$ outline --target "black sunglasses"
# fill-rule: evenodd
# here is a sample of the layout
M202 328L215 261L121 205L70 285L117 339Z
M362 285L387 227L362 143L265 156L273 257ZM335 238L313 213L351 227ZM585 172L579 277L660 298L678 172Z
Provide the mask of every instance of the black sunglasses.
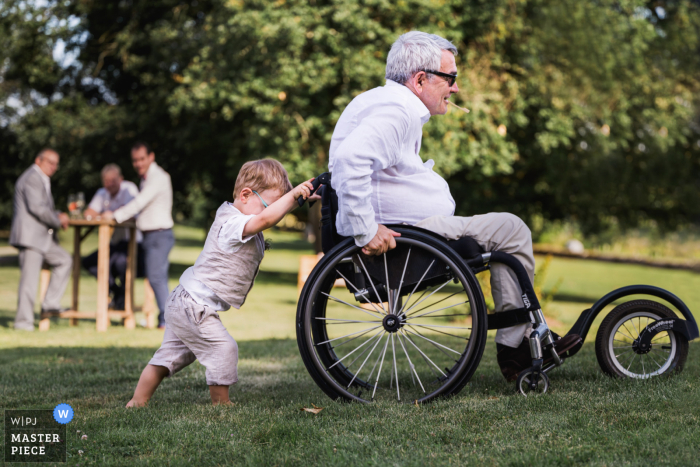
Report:
M430 70L421 70L427 73L428 73L436 75L446 79L447 83L451 88L453 86L456 80L457 76L457 74L449 74L441 72Z

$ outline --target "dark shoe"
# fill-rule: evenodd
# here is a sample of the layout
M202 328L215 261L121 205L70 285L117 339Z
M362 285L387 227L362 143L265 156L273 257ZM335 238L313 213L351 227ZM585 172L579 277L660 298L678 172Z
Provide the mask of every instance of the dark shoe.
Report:
M57 313L59 314L68 311L70 311L70 309L66 307L62 307L58 309L41 309L41 314L48 313Z
M503 375L508 382L515 381L521 371L532 366L529 343L528 339L524 338L520 345L516 348L504 346L497 354L497 361Z
M497 360L502 373L508 382L516 380L520 372L532 366L532 360L528 338L526 336L518 348L504 347L497 353ZM562 337L553 332L554 346L558 355L562 355L577 345L582 341L581 337L577 335L569 335ZM543 365L553 362L553 357L548 353L543 360Z

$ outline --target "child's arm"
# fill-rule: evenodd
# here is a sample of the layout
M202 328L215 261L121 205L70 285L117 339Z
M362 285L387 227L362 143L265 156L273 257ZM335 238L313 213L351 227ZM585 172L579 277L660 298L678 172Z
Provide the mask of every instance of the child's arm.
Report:
M259 214L251 218L245 225L243 232L243 238L254 235L277 224L287 213L298 207L297 198L302 195L304 199L308 199L313 188L311 182L313 178L299 185L270 205ZM316 194L311 199L320 199Z

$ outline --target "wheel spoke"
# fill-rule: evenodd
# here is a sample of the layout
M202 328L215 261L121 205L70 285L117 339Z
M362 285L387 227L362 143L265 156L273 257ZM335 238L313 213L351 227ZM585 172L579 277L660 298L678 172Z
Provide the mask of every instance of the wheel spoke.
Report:
M364 356L372 347L372 349L375 347L368 346L357 356L353 359L354 360L345 366L349 370L355 362ZM382 330L373 336L369 339L370 341L378 337L378 338L375 342L375 343L379 341L382 337L385 331Z
M408 300L407 301L405 305L404 303L404 308L410 308L423 298L428 291L428 290L427 286L420 295L416 298L414 302L411 306L407 306ZM400 310L398 314L402 313L401 312Z
M423 357L426 361L427 364L428 362L434 366L443 376L447 377L447 375L428 357L425 354L413 341L403 329L399 330L416 349Z
M634 321L633 319L629 320L629 321L635 330L638 337L640 335L640 331L638 330L642 327L638 326L635 326ZM638 325L639 323L639 316L638 318Z
M405 274L409 260L412 248L409 248L406 260L401 277L397 296L401 293L401 289L404 281ZM395 314L396 302L399 300L395 300L394 305L391 312ZM397 390L398 388L398 382L397 384ZM387 280L388 282L388 277Z
M425 276L432 266L434 264L435 260L433 259L430 264L426 269L418 282L411 293L410 293L408 298L405 303L397 314L400 315L404 310L404 309L410 300L415 291L420 285Z
M438 304L454 296L463 292L465 292L465 291L464 287L463 289L435 302L420 309L414 311L408 315L406 316L409 316L429 308ZM463 303L468 303L468 300L465 302Z
M428 327L429 325L427 326L422 326L424 327L435 332L443 334L448 336L457 338L459 339L468 341L470 339L469 338L461 336L459 336L435 329ZM409 324L409 326L415 326L415 324Z
M376 327L369 328L365 330L358 331L338 337L331 339L315 344L313 345L317 346L331 342L340 339L354 335L360 333L365 333L369 332L374 329L381 326L374 326Z
M464 329L469 330L472 328L468 327L449 326L441 325L430 325L414 323L406 323L406 325L411 326L427 327L430 326L439 328L458 329Z
M636 340L632 337L629 337L631 336L624 334L618 327L617 333L618 333L624 336L633 341Z
M626 370L629 371L629 369L631 366L634 360L637 355L636 353L635 353L630 361L628 366L627 366Z
M360 338L373 330L378 328L382 326L377 326L369 330L358 336L349 339L343 342L332 347L331 348L331 349L335 349L343 345L356 339Z
M361 297L365 298L370 305L380 314L380 315L384 313L378 308L376 306L369 298L365 293L360 292L360 290L348 279L341 273L336 268L336 272L343 278L346 283L350 284L353 289L358 293L359 293ZM362 309L364 310L363 311L369 312L370 311Z
M358 253L357 257L364 271L368 278L378 300L382 300L381 299L379 295L370 275L369 275L360 255ZM380 301L380 305L385 314L389 314L388 313L384 308L383 303ZM388 283L387 285L387 294L388 292Z
M386 283L385 288L387 292L388 307L389 311L393 310L392 303L394 300L391 293L390 284L388 273L388 269L386 253L387 252L383 253L383 254L385 274Z
M394 337L394 333L391 334L392 351L394 370L394 374L396 378L396 380L397 400L400 401L399 381L398 378L398 370L396 360L396 355Z
M448 306L429 312L416 316L414 316L411 318L408 317L412 315L406 315L406 319L414 319L422 317L441 311L468 303L469 303L468 300L463 302Z
M378 382L380 377L387 348L389 340L389 336L387 336L387 339L382 353L381 360L377 374L375 383L372 395L372 399L374 399L377 387L378 387Z
M318 317L314 318L318 320L331 321L335 321L339 323L328 323L331 324L354 323L380 323L383 321L377 321L355 320L349 320L334 318Z
M662 367L653 357L651 353L648 353L649 358L656 364L659 369Z
M630 331L626 324L628 323L624 322L623 325L629 334L631 335L635 334L631 331ZM627 336L628 337L633 340L637 339L635 337ZM637 336L638 338L638 333ZM623 334L624 336L624 333Z
M347 388L349 388L357 377L358 377L368 359L370 358L374 351L377 346L382 339L386 331L384 331L376 341L374 345L369 353L358 370L355 373L352 379L348 385ZM370 377L371 379L371 375L370 373Z
M468 313L459 313L461 314L456 314L438 315L434 315L429 317L429 319L432 318L447 317L466 316L470 316L470 314ZM412 319L421 318L419 317L413 317Z
M436 293L452 281L452 279L450 279L443 284L433 291L427 296L420 301L415 304L410 308L406 310L404 314L406 314L418 305L426 300Z
M359 307L346 302L342 300L328 294L324 292L321 292L322 294L335 301L343 304L363 312L373 317L374 318L379 318L382 316L377 316L369 311Z
M440 348L442 348L450 351L456 354L461 356L461 353L454 350L448 347L438 343L426 337L419 333L420 332L414 331L406 330L406 332L410 333L422 338Z
M359 345L359 346L352 351L347 354L343 357L341 358L332 365L325 371L327 371L331 369L340 363L358 350L366 345L367 345L367 343L371 342L371 339L368 339L368 340Z
M426 392L418 375L407 351L403 343L402 338L403 336L400 334L396 334L398 335L398 339L403 350L406 356L409 363L409 366L412 372L411 375L415 374L416 379L417 379L422 390L425 395ZM415 385L415 379L414 382L414 387Z

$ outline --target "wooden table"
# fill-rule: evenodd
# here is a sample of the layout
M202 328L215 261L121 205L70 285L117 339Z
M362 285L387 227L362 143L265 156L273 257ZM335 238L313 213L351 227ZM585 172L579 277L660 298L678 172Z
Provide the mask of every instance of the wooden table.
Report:
M134 293L134 279L136 275L136 225L132 220L120 224L113 220L93 220L71 219L68 224L74 228L73 274L71 309L60 313L54 312L42 313L39 330L48 330L50 326L50 317L70 318L70 325L77 325L77 319L95 319L97 332L105 332L110 325L110 317L122 318L124 326L128 329L134 329L135 325L133 291ZM109 302L109 284L110 240L115 227L128 228L130 233L127 256L127 267L125 281L125 310L108 310ZM79 284L81 268L81 260L80 247L82 242L96 227L98 231L97 310L93 312L87 311L79 311ZM152 310L144 309L147 314L148 327L152 327Z

